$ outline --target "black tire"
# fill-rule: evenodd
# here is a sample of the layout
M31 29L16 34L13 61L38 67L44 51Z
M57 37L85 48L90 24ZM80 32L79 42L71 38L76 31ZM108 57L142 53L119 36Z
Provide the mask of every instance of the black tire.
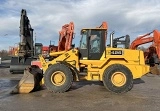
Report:
M70 64L66 62L62 62L60 63L64 64L69 67L72 72L74 82L75 81L77 81L78 80L79 82L78 70L73 66Z
M103 78L103 83L106 88L110 91L114 92L115 93L122 93L130 91L133 87L133 76L131 72L126 66L119 64L115 64L110 66L104 71ZM121 85L123 86L116 86L112 81L112 76L116 73L118 73L119 72L126 78L124 84Z
M51 91L57 93L57 92L60 93L66 92L71 86L73 81L73 77L72 72L69 67L63 64L59 63L56 64L52 65L46 70L46 71L44 75L44 81L45 85L49 91ZM65 82L64 80L63 84L59 85L54 84L52 80L51 79L52 76L55 76L54 72L55 74L58 70L59 72L64 74L65 78Z

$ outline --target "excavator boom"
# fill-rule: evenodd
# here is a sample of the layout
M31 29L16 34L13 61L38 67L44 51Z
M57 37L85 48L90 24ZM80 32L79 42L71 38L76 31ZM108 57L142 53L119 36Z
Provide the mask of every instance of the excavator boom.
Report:
M148 33L142 36L138 37L131 43L130 48L131 49L135 49L140 45L148 43L153 41L154 39L155 38L151 36L149 37L150 34L154 32L149 32L151 33Z
M159 58L160 60L160 32L157 30L155 30L142 36L138 37L131 43L130 48L131 49L135 49L140 45L152 42L154 43L150 46L152 47L155 47ZM151 35L152 34L152 36L148 36Z
M72 42L74 38L74 24L75 23L71 22L68 24L63 25L61 30L59 32L59 37L58 46L50 45L49 50L50 48L50 54L49 54L51 57L52 59L52 56L55 56L53 55L57 56L57 53L54 52L58 52L66 51L70 50L72 47Z
M20 56L24 56L22 57L27 56L33 56L34 52L33 39L33 30L30 24L30 20L28 19L26 10L24 9L23 8L21 12L20 27L20 39L21 39L19 44L19 48L18 55Z
M153 37L154 35L153 45L156 49L157 54L159 59L160 59L160 32L158 30L154 30Z
M58 51L64 51L65 50L66 51L71 49L72 43L74 32L74 23L72 22L68 23L70 24L66 24L63 26L62 27L61 31L59 31L59 38L60 36L58 46Z

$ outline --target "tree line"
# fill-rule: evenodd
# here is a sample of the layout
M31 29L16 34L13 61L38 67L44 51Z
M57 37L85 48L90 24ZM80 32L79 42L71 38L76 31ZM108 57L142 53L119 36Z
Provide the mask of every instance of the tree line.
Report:
M5 60L10 59L9 52L6 50L0 50L0 56L2 60Z

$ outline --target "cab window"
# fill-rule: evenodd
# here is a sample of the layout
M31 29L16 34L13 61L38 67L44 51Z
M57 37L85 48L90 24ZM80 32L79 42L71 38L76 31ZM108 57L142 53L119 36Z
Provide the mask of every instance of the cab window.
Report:
M100 41L101 43L100 39L101 40L100 37L100 35L99 37L97 33L96 35L91 35L90 40L90 53L100 53Z
M80 48L82 49L86 49L87 47L87 35L86 34L82 34L82 36L80 44Z

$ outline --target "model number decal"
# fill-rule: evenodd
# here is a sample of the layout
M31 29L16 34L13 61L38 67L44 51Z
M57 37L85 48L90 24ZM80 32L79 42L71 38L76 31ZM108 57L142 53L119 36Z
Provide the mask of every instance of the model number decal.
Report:
M107 54L110 55L122 55L123 53L123 51L121 50L110 50L110 52L109 50Z

